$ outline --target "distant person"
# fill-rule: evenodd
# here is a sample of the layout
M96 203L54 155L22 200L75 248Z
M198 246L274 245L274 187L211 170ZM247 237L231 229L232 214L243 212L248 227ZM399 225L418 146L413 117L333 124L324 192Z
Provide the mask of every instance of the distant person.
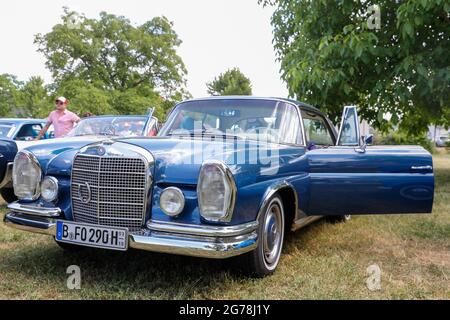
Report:
M86 118L94 116L94 114L90 112L86 112L83 114L83 118Z
M40 140L45 134L51 125L55 126L54 127L54 132L55 138L59 138L64 137L69 133L80 120L80 118L75 114L67 109L69 101L64 97L60 97L55 100L55 104L56 110L51 112L47 119L47 123L36 138L36 140Z

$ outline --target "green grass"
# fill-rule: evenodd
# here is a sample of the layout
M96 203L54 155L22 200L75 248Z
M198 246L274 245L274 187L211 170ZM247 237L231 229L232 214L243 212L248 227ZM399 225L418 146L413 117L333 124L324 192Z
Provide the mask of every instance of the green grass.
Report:
M137 251L123 253L88 249L75 255L62 251L49 237L18 231L0 225L0 299L326 299L450 299L450 154L435 155L436 188L433 215L356 216L347 224L330 224L324 221L320 221L287 237L282 258L278 270L273 276L262 279L249 279L229 271L227 265L218 261ZM373 264L379 265L382 271L381 290L372 292L366 287L367 267ZM68 266L73 264L81 266L82 277L81 290L69 290L66 286ZM0 216L7 211L2 207Z

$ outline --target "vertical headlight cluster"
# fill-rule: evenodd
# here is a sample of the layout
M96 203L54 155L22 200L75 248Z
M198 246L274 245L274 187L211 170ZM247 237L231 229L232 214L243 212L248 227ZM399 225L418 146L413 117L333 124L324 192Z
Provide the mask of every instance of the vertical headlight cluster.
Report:
M39 197L40 189L40 185L42 174L41 168L37 160L34 155L30 152L26 151L21 151L17 153L14 161L13 170L13 182L14 192L17 197L22 200L34 200Z
M208 161L203 163L200 172L197 189L200 213L203 218L210 221L230 222L234 206L236 195L236 186L231 172L227 166L221 162L217 161Z

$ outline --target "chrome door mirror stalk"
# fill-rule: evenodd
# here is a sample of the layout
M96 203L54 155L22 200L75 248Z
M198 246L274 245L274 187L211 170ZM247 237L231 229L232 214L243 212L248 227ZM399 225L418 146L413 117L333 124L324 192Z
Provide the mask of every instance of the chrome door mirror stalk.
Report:
M373 135L371 134L366 135L368 136L362 136L361 139L361 145L355 148L355 151L358 153L365 153L366 151L367 145L368 145L373 143Z

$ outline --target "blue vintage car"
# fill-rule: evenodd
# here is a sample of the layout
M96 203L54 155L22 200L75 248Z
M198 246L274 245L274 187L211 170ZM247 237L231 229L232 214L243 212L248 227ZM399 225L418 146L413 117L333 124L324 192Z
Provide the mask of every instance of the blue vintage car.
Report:
M215 97L185 101L176 106L156 138L132 138L106 139L89 144L77 142L30 147L18 153L14 162L13 179L15 191L20 200L8 206L10 211L4 218L5 224L19 229L53 236L61 247L71 250L85 246L116 250L139 249L151 251L212 258L233 258L244 271L259 276L271 274L278 265L286 231L298 229L321 217L343 221L356 214L427 213L432 211L434 184L432 156L419 146L371 146L371 137L360 137L358 116L354 107L345 107L339 133L328 118L318 110L306 104L286 99L245 97Z

